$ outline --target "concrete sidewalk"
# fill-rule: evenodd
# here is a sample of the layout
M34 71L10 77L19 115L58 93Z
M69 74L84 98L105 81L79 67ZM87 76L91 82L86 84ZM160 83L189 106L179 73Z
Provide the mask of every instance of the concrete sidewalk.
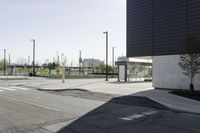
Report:
M150 82L141 82L129 83L131 82L125 83L121 83L115 82L118 80L116 79L111 79L107 82L106 83L104 79L68 79L64 82L66 83L61 83L61 80L40 79L39 80L35 79L34 82L29 82L21 83L22 86L35 88L44 91L67 90L74 89L80 89L89 91L93 92L97 92L109 94L115 94L119 95L124 96L128 95L135 96L147 97L163 105L175 110L178 110L186 112L196 113L200 114L200 102L186 98L178 96L168 93L170 91L162 90L156 90L152 88L152 83Z
M80 89L89 91L96 92L111 94L124 95L128 95L142 91L149 90L147 89L151 88L152 84L151 82L147 82L123 83L115 82L118 80L116 79L111 79L107 82L106 83L104 79L68 79L64 82L66 83L61 83L61 80L54 80L44 79L42 80L37 82L33 82L21 84L22 86L35 88L39 90L46 91L54 91L63 90Z

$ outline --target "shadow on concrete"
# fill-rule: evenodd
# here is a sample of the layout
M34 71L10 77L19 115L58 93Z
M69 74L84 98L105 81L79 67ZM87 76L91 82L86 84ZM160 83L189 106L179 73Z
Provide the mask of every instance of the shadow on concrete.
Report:
M117 82L119 81L112 81L114 82L109 82L107 83L114 84L126 84L139 83L151 83L153 81L126 81L128 82L123 81Z
M144 132L145 128L144 127L140 127L140 125L136 126L131 126L135 123L139 121L143 121L147 119L151 119L150 120L154 117L159 117L159 110L169 110L169 109L162 105L145 97L129 96L124 96L122 97L117 97L112 99L106 103L99 107L91 111L86 114L60 130L56 133L123 133ZM148 114L148 112L157 112L157 113L144 116L145 112ZM130 119L125 117L130 117L130 116L132 117L133 116L132 120L127 120Z

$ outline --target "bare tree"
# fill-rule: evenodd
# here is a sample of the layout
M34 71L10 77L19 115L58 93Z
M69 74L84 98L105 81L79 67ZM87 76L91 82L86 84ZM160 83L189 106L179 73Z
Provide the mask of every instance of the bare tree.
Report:
M26 64L26 59L22 57L18 58L16 62L18 65L22 65Z
M194 90L193 80L196 75L200 72L200 53L199 51L200 45L199 41L198 41L193 38L189 38L187 41L185 48L185 51L187 54L180 55L180 60L178 64L179 67L182 68L183 72L183 74L190 78L190 92L192 93Z

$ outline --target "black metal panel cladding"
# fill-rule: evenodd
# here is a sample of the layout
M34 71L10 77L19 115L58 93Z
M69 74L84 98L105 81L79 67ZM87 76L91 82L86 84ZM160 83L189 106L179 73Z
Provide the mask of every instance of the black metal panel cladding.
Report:
M142 56L150 56L163 55L184 54L184 46L188 37L200 38L200 0L127 0L127 57Z
M153 33L153 18L152 20L153 14L153 5L152 0L127 0L127 56L135 56L152 55Z
M188 0L188 9L189 7L188 12L189 10L188 17L188 21L189 25L188 26L189 28L188 33L189 31L189 36L193 36L195 38L200 38L200 0Z

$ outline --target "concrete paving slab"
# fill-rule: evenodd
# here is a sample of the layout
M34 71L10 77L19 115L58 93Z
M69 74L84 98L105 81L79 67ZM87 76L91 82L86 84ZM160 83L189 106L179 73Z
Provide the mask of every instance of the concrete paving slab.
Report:
M147 90L152 87L152 83L150 82L133 82L121 83L115 82L118 80L116 79L110 79L110 81L106 83L104 79L68 79L64 82L66 83L61 83L61 81L59 80L46 80L39 82L41 83L37 83L31 82L33 83L26 83L20 85L28 87L34 87L40 90L47 91L55 91L73 89L81 89L96 92L106 93L113 94L127 95L141 91Z

